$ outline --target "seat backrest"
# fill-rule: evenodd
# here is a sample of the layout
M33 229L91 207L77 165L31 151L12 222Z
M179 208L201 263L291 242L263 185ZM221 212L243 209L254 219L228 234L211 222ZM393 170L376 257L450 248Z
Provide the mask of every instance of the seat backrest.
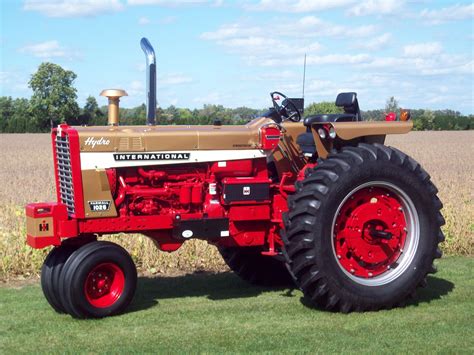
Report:
M343 107L345 113L349 114L353 114L356 115L358 121L362 120L361 116L358 102L357 98L357 94L354 92L348 92L346 93L339 93L336 99L335 105L338 107Z

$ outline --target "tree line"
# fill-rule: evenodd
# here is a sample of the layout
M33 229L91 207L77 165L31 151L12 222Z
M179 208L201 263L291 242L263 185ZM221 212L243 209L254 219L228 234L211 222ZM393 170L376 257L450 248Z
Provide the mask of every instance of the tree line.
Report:
M73 125L107 125L107 106L99 106L96 99L92 96L87 97L85 105L81 108L77 103L77 90L73 84L77 76L74 72L67 70L56 64L50 63L42 63L33 75L28 83L33 92L31 99L0 96L0 133L49 132L51 128L63 122ZM265 111L246 107L226 108L221 105L214 105L208 104L199 109L178 108L172 105L166 108L157 107L156 112L156 121L157 125L176 124L211 124L218 120L223 124L244 124ZM464 116L457 111L447 110L430 110L418 109L410 111L415 130L465 130L474 129L474 115ZM137 107L128 109L120 108L120 120L122 125L144 125L146 120L146 108L144 104ZM400 108L396 99L392 97L387 100L385 109L362 111L363 120L384 120L386 113L391 112L400 113ZM340 108L336 107L333 102L321 102L308 105L305 109L305 115L342 112Z

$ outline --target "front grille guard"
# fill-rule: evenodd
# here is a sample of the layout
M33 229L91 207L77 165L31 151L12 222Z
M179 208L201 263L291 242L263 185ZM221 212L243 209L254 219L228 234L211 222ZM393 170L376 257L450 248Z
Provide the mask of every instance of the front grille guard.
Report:
M69 138L67 134L58 132L55 138L55 149L57 169L56 170L60 201L67 207L68 215L71 216L75 214L75 200L73 178L70 150Z

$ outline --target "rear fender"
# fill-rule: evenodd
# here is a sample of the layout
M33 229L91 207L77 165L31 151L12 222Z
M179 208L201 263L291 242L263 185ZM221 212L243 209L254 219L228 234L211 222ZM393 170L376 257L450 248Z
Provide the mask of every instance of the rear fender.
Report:
M336 142L341 146L348 145L355 142L378 143L384 144L385 136L389 134L405 134L411 131L414 125L412 121L383 122L364 121L362 122L337 122L315 123L311 127L316 146L317 153L319 157L325 159L333 148ZM332 126L336 133L336 138L332 139L329 137L322 139L317 132L319 128L328 129Z

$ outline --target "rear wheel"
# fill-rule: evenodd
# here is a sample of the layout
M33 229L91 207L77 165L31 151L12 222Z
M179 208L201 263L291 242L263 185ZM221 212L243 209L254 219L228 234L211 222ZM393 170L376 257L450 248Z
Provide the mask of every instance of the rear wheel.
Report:
M352 311L375 310L394 306L402 303L421 285L425 284L426 275L435 271L432 261L442 255L437 244L445 239L439 227L445 222L440 213L442 205L436 195L437 190L419 164L400 151L380 145L361 144L357 147L348 147L320 162L317 167L307 172L305 179L297 184L297 191L289 200L289 210L286 220L285 254L291 271L309 303L332 310Z
M137 280L137 274L135 266L130 256L122 247L110 242L97 241L85 245L73 253L66 263L60 278L59 286L61 291L62 301L67 312L73 316L79 318L93 317L97 318L114 315L123 311L130 303L135 292Z
M285 286L294 284L294 283L283 261L270 256L266 256L261 254L262 249L257 247L219 247L219 250L224 260L231 270L244 280L252 284L256 285L269 287L274 286Z

